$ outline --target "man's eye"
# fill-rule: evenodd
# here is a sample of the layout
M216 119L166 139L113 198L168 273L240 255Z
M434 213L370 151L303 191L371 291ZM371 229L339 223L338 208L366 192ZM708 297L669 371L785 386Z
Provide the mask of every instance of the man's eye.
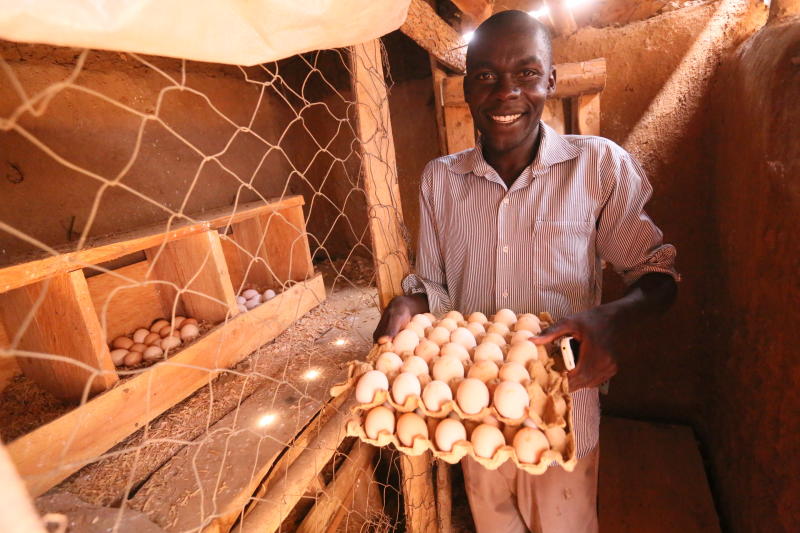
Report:
M537 71L530 69L526 69L521 72L522 77L526 78L530 78L535 77L539 75L538 71Z
M483 72L476 75L476 79L483 81L490 80L494 78L494 74L487 72Z

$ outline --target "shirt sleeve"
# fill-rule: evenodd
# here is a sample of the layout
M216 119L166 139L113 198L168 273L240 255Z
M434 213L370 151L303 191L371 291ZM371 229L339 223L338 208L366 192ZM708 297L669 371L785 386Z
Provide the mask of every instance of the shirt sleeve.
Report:
M679 281L680 277L675 268L676 249L672 244L663 244L663 233L645 212L644 207L651 197L652 188L643 170L636 160L625 152L618 160L615 166L615 175L611 178L612 188L600 216L597 231L597 247L600 258L612 264L616 272L622 276L626 284L631 285L647 272L659 272L667 274Z
M430 164L423 173L419 199L420 209L420 226L415 269L416 273L409 275L402 280L402 287L406 295L423 293L427 295L430 311L434 314L439 315L452 310L452 303L448 292L443 257L430 198L432 183Z

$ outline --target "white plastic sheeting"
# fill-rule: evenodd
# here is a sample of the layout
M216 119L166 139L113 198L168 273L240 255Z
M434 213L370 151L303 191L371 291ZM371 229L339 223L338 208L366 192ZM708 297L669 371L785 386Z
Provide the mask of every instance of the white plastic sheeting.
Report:
M133 52L231 64L250 65L275 60L311 50L348 46L376 38L399 28L405 19L410 0L0 0L0 37L9 40Z

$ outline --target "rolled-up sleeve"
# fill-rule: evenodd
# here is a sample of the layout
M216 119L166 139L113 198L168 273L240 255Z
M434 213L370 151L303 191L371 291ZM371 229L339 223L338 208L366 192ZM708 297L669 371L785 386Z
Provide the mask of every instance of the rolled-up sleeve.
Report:
M443 258L433 210L430 197L432 193L432 171L430 163L424 170L421 182L420 193L420 224L418 246L415 268L416 272L405 277L401 285L406 295L423 293L427 295L430 311L438 315L452 310L452 303L447 290L447 284Z
M612 264L616 272L622 276L626 284L630 285L648 272L659 272L667 274L679 282L680 276L675 267L676 250L674 246L663 242L663 234L647 214L644 209L652 194L652 187L647 179L643 170L635 159L627 153L623 153L616 162L614 176L606 176L609 180L611 190L599 218L597 229L597 248L600 258Z

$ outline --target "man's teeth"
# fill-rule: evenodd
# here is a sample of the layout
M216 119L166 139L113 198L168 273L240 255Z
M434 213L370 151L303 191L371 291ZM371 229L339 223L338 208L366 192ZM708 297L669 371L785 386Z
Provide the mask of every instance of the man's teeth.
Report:
M502 123L510 123L516 120L523 115L519 114L515 114L513 115L491 115L491 117L494 121Z

